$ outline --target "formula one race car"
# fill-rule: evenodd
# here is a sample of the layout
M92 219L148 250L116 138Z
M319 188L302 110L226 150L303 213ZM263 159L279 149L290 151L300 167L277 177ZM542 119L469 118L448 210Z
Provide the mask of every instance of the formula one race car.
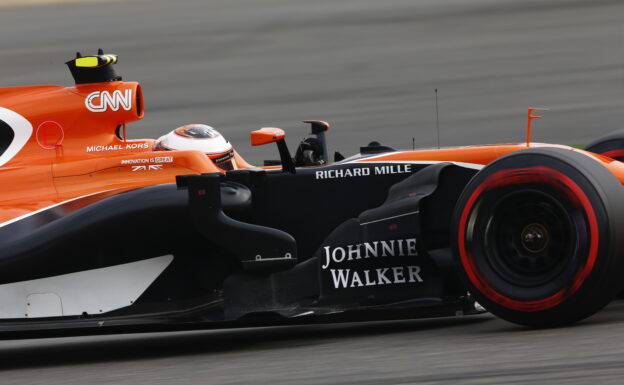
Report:
M620 133L591 144L590 150L608 155L604 156L560 145L521 143L399 152L374 142L358 154L329 164L325 137L329 124L309 120L314 135L302 142L293 160L279 128L265 128L251 133L252 145L277 143L281 160L264 167L253 167L233 151L234 167L226 167L201 151L157 151L154 140L127 140L125 124L143 117L143 99L140 84L122 81L112 69L118 57L101 53L68 61L76 86L36 86L1 88L0 96L0 333L11 336L21 333L70 334L288 324L466 315L486 310L509 321L532 326L564 325L593 315L622 290L624 267L624 164L607 156L624 153L624 134Z

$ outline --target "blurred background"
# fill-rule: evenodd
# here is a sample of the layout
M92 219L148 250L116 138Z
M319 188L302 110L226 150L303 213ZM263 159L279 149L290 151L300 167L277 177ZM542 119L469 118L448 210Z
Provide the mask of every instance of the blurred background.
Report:
M146 118L127 127L130 137L156 137L186 123L207 123L219 129L252 164L276 157L275 147L250 148L248 132L263 126L286 128L291 151L309 130L300 120L323 119L331 122L330 147L348 156L373 139L398 148L425 147L437 146L434 89L439 89L440 145L447 146L524 140L527 106L551 108L535 125L533 137L536 141L580 144L624 125L624 2L620 0L339 0L0 0L0 87L33 84L73 84L64 62L74 57L76 50L90 55L100 48L120 55L117 73L144 85ZM0 384L295 384L460 384L493 383L621 384L624 370L624 304L620 301L575 327L530 331L486 315L464 318L339 325L49 339L0 342Z
M146 117L129 127L129 137L157 137L176 127L188 123L207 123L222 131L244 157L254 163L277 156L273 146L251 149L247 132L266 125L286 128L292 150L308 129L300 120L321 119L331 122L330 148L348 156L373 139L398 148L411 148L413 137L417 147L437 146L434 88L439 90L440 142L441 146L518 141L524 138L527 106L550 107L536 126L534 140L578 145L624 124L624 29L622 22L624 3L619 0L312 0L136 0L118 1L0 0L0 60L0 85L51 84L73 84L64 63L78 51L94 54L99 47L121 56L116 71L126 79L140 81L144 86Z

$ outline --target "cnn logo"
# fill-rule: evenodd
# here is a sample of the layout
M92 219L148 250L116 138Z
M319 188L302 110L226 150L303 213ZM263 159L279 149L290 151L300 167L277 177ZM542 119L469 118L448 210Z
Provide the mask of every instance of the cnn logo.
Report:
M132 109L132 89L128 89L124 91L116 90L111 94L109 91L98 91L90 93L85 100L85 105L88 110L92 112L104 112L108 110L117 111L121 108L127 111Z

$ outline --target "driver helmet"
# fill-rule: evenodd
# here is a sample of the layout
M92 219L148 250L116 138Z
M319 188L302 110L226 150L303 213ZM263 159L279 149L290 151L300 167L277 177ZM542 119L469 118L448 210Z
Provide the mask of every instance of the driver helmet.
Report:
M205 153L215 164L215 165L223 170L232 170L237 168L234 159L234 151L232 146L217 130L210 126L203 124L189 124L178 128L160 137L156 142L154 146L154 151L191 150L196 150Z

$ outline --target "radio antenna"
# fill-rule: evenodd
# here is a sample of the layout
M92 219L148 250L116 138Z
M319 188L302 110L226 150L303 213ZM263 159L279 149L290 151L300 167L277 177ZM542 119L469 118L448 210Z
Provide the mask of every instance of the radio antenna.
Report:
M440 141L439 122L439 118L438 99L438 90L439 89L435 88L435 100L436 118L436 122L437 142L437 148L440 149Z
M542 117L543 116L533 115L533 111L547 111L550 109L546 108L541 108L529 107L528 110L527 124L526 139L526 146L528 147L530 146L531 136L532 120L535 119L541 119Z

